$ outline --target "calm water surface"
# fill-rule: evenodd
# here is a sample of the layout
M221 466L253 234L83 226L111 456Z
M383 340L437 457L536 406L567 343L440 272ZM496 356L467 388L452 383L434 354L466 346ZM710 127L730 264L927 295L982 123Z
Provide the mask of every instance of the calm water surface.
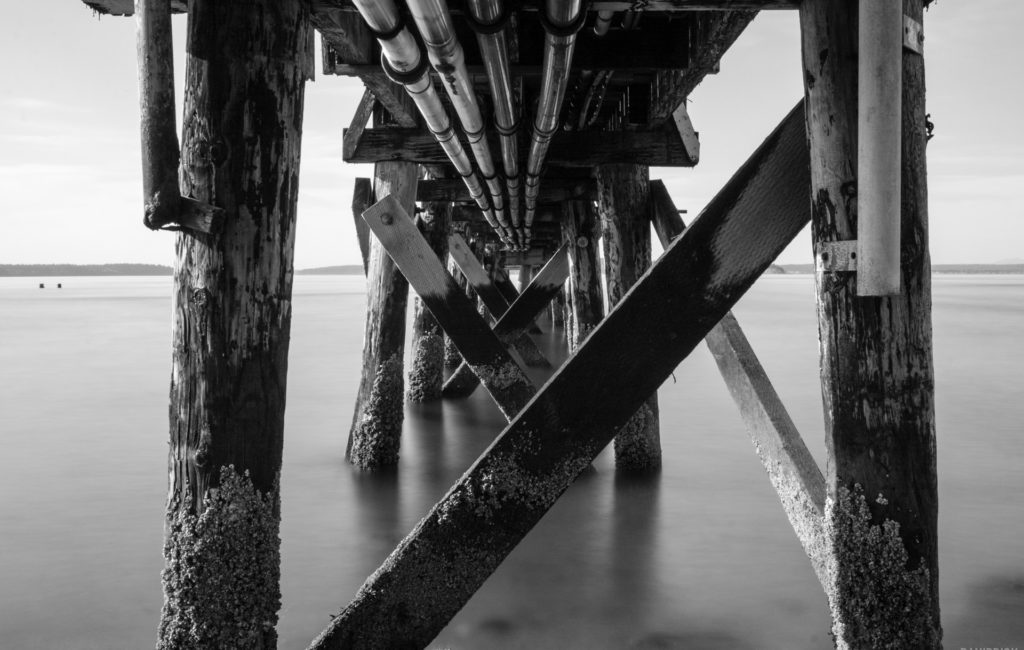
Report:
M2 649L111 649L152 647L161 600L159 579L166 466L170 278L76 278L60 279L0 278L0 642ZM701 346L660 389L665 470L656 479L616 479L608 452L574 485L431 646L470 648L830 648L826 601L747 439L742 423L708 352ZM481 390L467 401L407 407L400 469L390 477L357 475L341 460L359 375L364 299L361 277L301 276L296 278L283 477L283 567L280 648L304 648L400 540L503 428L503 418ZM1024 446L1024 276L935 276L934 321L938 412L942 602L947 647L1024 646ZM824 461L813 286L810 276L767 276L737 305L736 314L817 460ZM556 355L553 335L538 337Z

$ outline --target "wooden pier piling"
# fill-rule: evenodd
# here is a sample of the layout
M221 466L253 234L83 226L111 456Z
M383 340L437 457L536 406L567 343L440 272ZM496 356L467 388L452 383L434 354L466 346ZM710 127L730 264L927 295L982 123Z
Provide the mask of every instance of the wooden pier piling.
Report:
M613 309L637 280L651 264L651 211L649 197L649 170L644 165L603 165L598 167L596 173L598 188L598 212L601 225L607 300L609 309ZM615 460L617 469L629 471L651 471L661 468L661 452L657 395L655 391L648 399L630 422L615 438Z
M924 68L922 55L905 49L902 53L902 122L901 295L878 297L858 296L856 272L827 270L819 263L816 275L822 389L828 454L826 525L832 561L829 594L836 643L840 648L889 647L939 648L941 644L938 583L936 450L931 327L931 296L925 158ZM831 242L857 239L857 218L857 5L839 0L805 0L800 9L812 190L812 235L818 258ZM922 18L922 0L905 0L903 13L919 23Z
M570 275L565 294L572 316L565 334L570 352L574 352L604 316L604 298L600 278L600 269L598 255L598 245L600 234L600 226L593 203L586 201L573 201L564 203L562 219L563 239L568 246L570 265ZM559 310L563 307L555 303Z
M403 420L404 388L404 360L406 313L409 289L407 281L377 239L371 236L367 283L367 306L364 340L362 374L345 456L356 467L366 470L395 465L398 457ZM374 165L374 196L381 197L392 196L411 212L413 208L419 167L413 163L385 162Z
M411 346L411 363L408 374L407 398L412 402L424 402L440 399L443 382L444 360L444 333L418 295L415 300ZM448 236L451 212L450 205L445 203L427 203L418 218L417 225L442 263L448 256Z
M182 158L182 191L196 200L225 207L225 224L219 235L184 229L177 235L172 324L173 347L170 398L169 489L165 527L163 586L164 596L157 647L163 649L214 647L276 648L276 624L280 602L279 480L282 456L287 358L289 348L294 239L304 95L311 34L307 4L298 0L254 0L246 4L194 0L190 3ZM274 51L272 58L255 54Z

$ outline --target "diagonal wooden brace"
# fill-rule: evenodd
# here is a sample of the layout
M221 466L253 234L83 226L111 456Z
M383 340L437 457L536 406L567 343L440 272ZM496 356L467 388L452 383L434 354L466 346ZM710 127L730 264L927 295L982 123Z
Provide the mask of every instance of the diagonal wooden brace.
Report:
M508 310L511 302L506 296L497 283L481 264L461 235L454 234L449 237L449 253L461 272L494 317L498 318ZM528 366L550 368L551 364L528 335L524 332L510 338L503 338L520 356ZM447 394L443 394L449 397L463 397L469 394ZM470 393L477 384L473 383Z
M569 272L567 247L563 244L534 278L530 284L501 317L495 325L493 330L500 340L511 345L525 337L528 338L527 332L534 323L537 316L548 304L561 288ZM474 391L480 381L467 364L463 363L455 370L442 389L442 396L447 397L466 397Z
M507 418L513 418L534 395L535 389L525 373L449 274L400 203L390 195L363 212L363 218L442 328L454 343L466 363L472 368Z
M823 527L826 487L823 474L808 449L735 317L729 311L708 334L705 341L716 362L741 415L757 454L782 504L783 508L823 587L828 588L826 573L826 547ZM654 227L663 247L667 249L673 240L684 232L685 226L662 181L652 181L650 185Z
M445 626L648 397L697 346L810 219L808 171L809 162L802 103L793 110L709 204L697 219L668 249L445 496L410 533L310 647L317 649L365 647L425 647Z

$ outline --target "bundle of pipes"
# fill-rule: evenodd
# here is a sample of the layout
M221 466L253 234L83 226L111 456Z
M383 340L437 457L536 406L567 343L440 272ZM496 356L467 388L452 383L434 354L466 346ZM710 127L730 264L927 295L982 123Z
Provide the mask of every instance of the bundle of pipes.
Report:
M576 36L586 17L580 0L546 0L544 11L540 12L541 21L546 33L542 71L541 90L536 111L526 172L525 203L525 246L529 246L532 225L534 218L542 168L552 137L557 130L559 117L568 82Z
M576 34L586 17L580 0L547 0L540 18L546 32L542 84L527 163L524 220L519 215L520 184L517 139L518 122L510 80L508 50L503 31L509 12L500 0L468 0L468 21L476 33L494 104L495 127L500 137L503 168L509 200L506 208L502 187L485 134L483 119L466 65L463 50L455 34L446 0L407 0L409 11L426 47L429 59L444 84L488 190L486 194L431 82L417 42L405 25L394 0L354 0L355 6L382 46L382 65L391 79L405 87L427 124L464 181L487 220L503 242L513 248L528 249L544 159L557 126L568 80Z

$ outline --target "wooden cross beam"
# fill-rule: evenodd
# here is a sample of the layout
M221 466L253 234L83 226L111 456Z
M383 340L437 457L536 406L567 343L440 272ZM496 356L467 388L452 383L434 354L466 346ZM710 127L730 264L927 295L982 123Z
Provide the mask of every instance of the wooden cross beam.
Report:
M495 318L500 318L510 309L510 302L483 266L472 252L469 246L460 235L454 234L449 237L449 253L463 275L484 303L486 307ZM525 332L521 332L499 337L516 351L528 366L537 367L551 367L550 363ZM469 393L463 394L442 392L442 396L451 397L468 396ZM468 392L472 392L479 383L474 381Z
M802 104L792 111L716 196L688 229L677 239L474 464L403 541L310 647L315 649L363 647L424 647L434 638L613 437L615 433L724 316L809 220L808 156Z
M364 212L363 218L463 357L464 362L472 368L507 418L515 416L535 393L534 387L524 372L447 271L400 203L388 195Z
M530 284L499 319L493 329L499 339L510 344L523 338L528 338L527 332L539 314L550 302L562 287L569 273L568 254L566 245L562 245L540 272L533 279ZM447 397L465 397L472 393L479 384L479 379L468 364L464 362L453 373L442 389L442 396Z
M823 527L826 490L824 478L735 317L729 311L704 339L740 412L759 458L808 557L822 586L828 588L826 573L826 545ZM663 247L667 249L673 240L684 232L685 226L664 184L659 180L650 183L654 227Z

